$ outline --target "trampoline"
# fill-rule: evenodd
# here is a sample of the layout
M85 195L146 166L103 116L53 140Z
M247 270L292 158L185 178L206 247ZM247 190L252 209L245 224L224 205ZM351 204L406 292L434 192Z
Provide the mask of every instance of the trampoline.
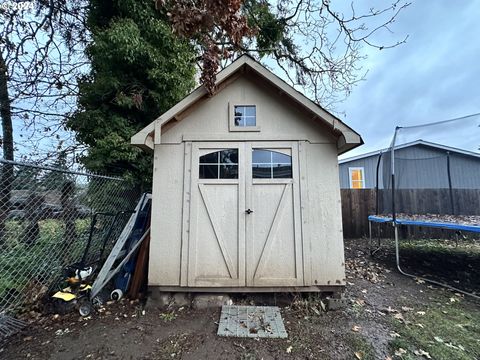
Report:
M433 229L441 229L441 236L447 238L453 234L458 242L458 234L470 233L476 240L480 240L475 234L480 234L480 172L480 155L477 141L480 137L480 114L475 114L470 116L428 124L396 128L390 147L378 155L375 184L376 194L376 204L375 215L368 216L369 228L369 249L372 256L380 249L380 233L376 249L373 243L373 224L378 224L377 229L387 229L384 225L388 224L392 225L395 244L396 267L401 274L426 281L475 298L480 300L479 296L437 281L408 273L402 269L400 261L399 228L414 234L417 230L408 228L413 226L425 232L434 240L439 232ZM435 142L420 140L419 136L437 136ZM448 140L464 148L454 147L452 143L445 145ZM417 138L408 140L408 136ZM468 141L472 142L466 147Z
M436 228L452 230L471 232L476 233L480 233L480 222L476 224L469 225L456 222L436 221L421 220L417 220L405 219L397 217L394 222L398 225L407 225L423 227ZM368 218L369 222L384 223L393 223L393 217L374 215L370 215ZM370 238L371 236L371 230L370 232Z

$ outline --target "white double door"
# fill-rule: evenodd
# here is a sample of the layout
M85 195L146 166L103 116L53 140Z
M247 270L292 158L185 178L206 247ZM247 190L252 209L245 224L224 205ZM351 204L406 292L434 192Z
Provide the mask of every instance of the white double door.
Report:
M188 208L188 221L184 222L185 229L184 234L188 234L188 246L187 285L199 287L228 287L255 286L274 287L303 285L303 276L299 186L298 145L293 142L253 143L249 142L229 143L192 143L191 148L190 185L187 189L186 204Z

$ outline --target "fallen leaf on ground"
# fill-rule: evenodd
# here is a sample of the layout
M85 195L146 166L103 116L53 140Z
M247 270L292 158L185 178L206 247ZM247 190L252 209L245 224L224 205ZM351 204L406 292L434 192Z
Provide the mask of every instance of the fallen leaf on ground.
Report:
M459 350L465 351L465 348L461 345L459 345L457 346L451 343L445 343L446 346L454 349Z
M431 359L431 357L429 353L421 349L417 350L416 351L415 349L414 354L418 356L423 356L429 359Z
M359 360L362 360L364 356L364 353L361 351L357 352L354 353L356 358Z
M246 350L246 348L241 344L234 342L233 345L241 348L244 350Z
M361 306L364 306L365 304L365 300L361 299L357 299L356 301L355 299L355 303Z
M321 300L320 301L320 305L323 311L326 312L326 307L325 303Z
M398 320L400 321L404 321L404 318L402 314L400 313L398 313L393 316L393 317Z
M316 315L320 315L320 311L314 307L312 307L311 306L312 312L313 310Z

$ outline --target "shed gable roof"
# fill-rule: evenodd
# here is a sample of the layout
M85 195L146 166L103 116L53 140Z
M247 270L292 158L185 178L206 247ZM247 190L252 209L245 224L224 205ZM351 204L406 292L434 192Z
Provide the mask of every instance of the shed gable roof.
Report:
M215 86L218 86L237 73L247 69L252 71L277 88L305 109L313 114L315 119L327 125L338 138L337 143L338 153L340 154L364 143L360 135L336 117L306 97L263 66L251 57L247 55L242 55L230 65L218 73ZM131 144L135 145L147 150L152 150L155 144L161 144L161 129L163 125L174 119L188 108L202 99L208 96L207 91L203 85L198 87L187 96L131 138Z

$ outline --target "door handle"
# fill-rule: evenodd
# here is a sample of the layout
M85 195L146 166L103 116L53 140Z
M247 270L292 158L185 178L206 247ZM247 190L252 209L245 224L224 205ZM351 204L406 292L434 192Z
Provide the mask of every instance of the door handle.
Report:
M249 209L248 209L244 211L246 212L245 213L249 214L253 213L253 210Z

